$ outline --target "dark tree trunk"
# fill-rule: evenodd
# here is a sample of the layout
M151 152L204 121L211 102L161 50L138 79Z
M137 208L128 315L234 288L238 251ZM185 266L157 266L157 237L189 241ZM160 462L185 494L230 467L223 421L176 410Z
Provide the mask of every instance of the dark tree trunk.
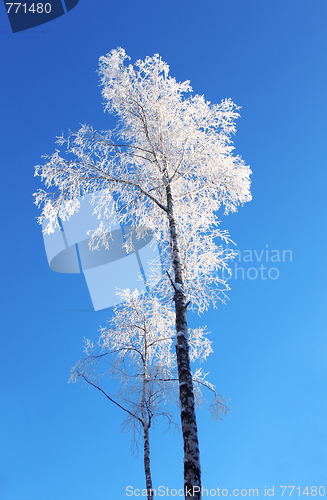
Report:
M153 500L152 482L150 466L150 455L149 434L149 427L147 422L146 421L143 425L144 435L144 467L146 479L147 496L148 500Z
M168 214L170 231L172 259L175 277L175 292L174 297L176 316L176 330L177 334L176 349L179 383L179 393L181 409L181 421L184 446L184 485L185 497L189 500L200 500L201 496L201 475L197 426L196 419L192 376L190 364L188 338L187 312L186 299L184 291L181 263L176 226L174 218L173 201L170 185L166 186Z

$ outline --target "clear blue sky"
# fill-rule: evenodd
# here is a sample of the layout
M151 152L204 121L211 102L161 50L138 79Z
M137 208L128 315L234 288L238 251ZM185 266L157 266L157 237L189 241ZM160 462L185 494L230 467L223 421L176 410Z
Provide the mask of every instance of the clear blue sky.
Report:
M327 486L327 422L326 231L327 3L323 0L193 0L137 1L81 0L73 10L50 23L23 32L12 34L4 5L0 7L1 107L1 210L2 218L1 271L1 400L0 423L1 443L0 500L124 500L126 485L144 488L142 457L134 459L130 453L129 435L119 434L122 414L96 391L77 384L68 384L69 371L82 354L82 337L96 338L99 325L105 326L107 311L94 312L83 275L60 275L49 270L32 195L41 184L32 175L43 154L55 151L55 137L86 122L98 129L111 128L115 121L103 112L97 72L98 58L121 45L133 60L158 53L170 64L171 72L179 81L189 79L195 91L214 103L228 97L242 107L235 140L236 150L253 169L252 200L235 214L222 217L222 228L228 229L242 255L236 265L245 269L232 277L229 303L200 317L190 317L191 325L206 324L211 333L215 352L204 367L220 393L231 400L231 415L222 422L212 422L207 406L198 411L203 484L206 488L237 489L257 488L264 499L264 487L275 488L275 496L280 496L280 485L307 486ZM182 487L182 435L158 428L152 436L153 486ZM283 262L272 262L273 250L291 250ZM267 277L270 267L279 270L277 280ZM246 251L251 249L254 262L245 262ZM260 265L266 267L262 280Z

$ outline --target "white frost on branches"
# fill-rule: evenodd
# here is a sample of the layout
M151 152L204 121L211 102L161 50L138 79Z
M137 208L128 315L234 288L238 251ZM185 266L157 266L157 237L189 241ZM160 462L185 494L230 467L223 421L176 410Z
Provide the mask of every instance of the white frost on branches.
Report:
M170 405L178 403L178 383L175 352L173 348L176 337L175 326L175 315L172 303L160 302L153 292L146 296L139 294L136 290L132 293L128 289L116 292L125 303L113 308L113 315L108 321L108 326L100 329L99 341L95 343L88 339L84 339L84 351L86 356L73 367L70 381L76 381L81 378L101 391L114 403L126 412L126 418L122 426L133 430L133 444L137 444L137 436L142 433L142 427L146 422L149 427L160 417L164 417L170 426L173 422ZM215 392L214 385L207 381L202 369L198 367L193 376L196 401L199 405L206 401L202 393L203 388L208 389L213 396L209 407L215 419L228 414L228 402ZM212 351L211 342L207 337L206 327L189 330L190 357L192 361L205 360ZM103 380L106 375L117 380L119 389L110 397L108 380Z
M174 202L174 215L180 251L185 292L191 308L202 312L219 299L224 301L228 283L217 277L217 270L228 270L227 261L233 256L232 252L216 244L217 238L226 243L230 241L228 233L219 229L218 210L223 205L226 212L235 211L238 205L250 200L250 169L239 156L233 156L233 145L231 137L235 132L235 121L239 115L237 106L228 98L219 104L212 104L199 95L193 95L189 81L179 83L169 75L169 66L157 55L126 65L128 57L121 47L100 58L100 73L106 110L117 115L118 125L115 130L98 132L85 124L77 133L71 133L67 139L60 137L57 142L61 149L66 148L65 156L59 150L47 157L44 166L36 166L35 175L40 176L49 192L40 189L35 195L35 203L43 208L39 221L50 220L45 230L49 234L59 225L58 219L66 220L79 209L78 197L92 194L94 211L99 220L99 228L93 232L91 244L94 249L100 245L110 246L110 228L115 223L134 227L127 242L127 250L131 250L133 231L139 239L150 231L156 244L169 244L170 238L166 189L169 184ZM172 275L171 255L164 251L165 258L162 266ZM168 278L164 277L162 290L167 296Z
M96 344L85 338L85 351L86 357L78 362L72 370L71 380L76 381L80 376L103 392L108 382L101 380L106 374L118 381L118 390L110 399L121 407L127 414L124 426L132 426L134 438L147 421L148 428L160 416L165 416L171 424L171 412L165 408L170 394L176 391L175 359L171 348L173 341L174 312L167 304L163 304L154 296L146 299L135 290L132 294L128 289L116 293L124 300L124 304L113 308L113 315L108 321L108 326L100 329L100 338Z

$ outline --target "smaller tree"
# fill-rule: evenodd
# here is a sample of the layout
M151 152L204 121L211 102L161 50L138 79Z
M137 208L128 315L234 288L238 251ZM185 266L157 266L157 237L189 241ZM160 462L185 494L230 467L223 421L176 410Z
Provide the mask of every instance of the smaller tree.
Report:
M76 381L81 378L90 385L97 389L127 414L123 424L123 429L131 429L133 434L132 441L133 450L137 452L139 440L143 441L144 467L148 500L153 500L153 488L150 463L150 451L149 428L162 416L170 427L174 422L168 403L178 403L178 379L175 356L172 349L176 336L174 328L175 324L175 316L171 303L160 301L155 294L140 295L136 289L132 294L128 289L117 293L124 303L113 308L113 314L108 327L100 329L100 338L96 344L85 338L85 349L86 357L82 359L73 367L70 381ZM221 396L216 393L213 385L208 382L201 368L197 368L193 376L196 401L199 405L204 400L201 389L205 387L214 395L210 407L215 419L228 414L228 406ZM211 343L206 336L206 328L199 328L190 331L189 339L191 360L204 360L212 352ZM102 378L107 374L118 381L118 389L114 395L109 395ZM103 372L103 361L107 364Z
M109 321L109 327L100 329L101 334L98 342L95 346L89 339L85 341L86 358L78 362L72 370L71 380L75 381L81 377L88 383L99 390L111 401L121 408L127 414L123 426L132 429L133 433L132 444L137 447L138 439L142 434L144 453L144 468L146 481L147 497L152 500L152 482L150 464L149 428L161 416L167 419L169 426L172 422L171 413L165 408L169 393L173 390L174 371L175 365L171 350L172 338L169 334L174 326L174 318L168 307L161 303L154 297L150 300L146 300L135 291L132 295L127 289L118 294L125 304L114 308L112 317ZM107 373L119 381L119 389L112 398L100 385L100 380ZM106 372L100 372L99 362L103 360L107 361Z

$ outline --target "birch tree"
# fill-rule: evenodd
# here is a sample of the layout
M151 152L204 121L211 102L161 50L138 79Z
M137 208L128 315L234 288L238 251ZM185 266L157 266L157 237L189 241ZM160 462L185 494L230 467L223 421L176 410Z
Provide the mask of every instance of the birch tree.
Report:
M175 366L174 357L172 352L174 315L172 309L160 303L155 296L150 300L146 300L136 292L130 294L128 289L119 293L124 300L124 305L114 307L112 318L108 321L109 326L100 330L101 334L97 344L85 339L85 349L86 357L78 362L72 370L71 381L76 381L81 378L104 394L107 398L125 412L126 418L123 425L125 429L132 429L133 435L132 443L136 448L140 432L143 442L143 454L147 496L149 500L153 500L153 490L150 463L150 452L149 429L159 417L164 417L170 426L172 422L171 412L166 408L168 400L174 392L175 379L174 374ZM105 374L118 380L118 390L113 396L109 395L101 380ZM106 361L104 373L103 370L103 361Z
M217 245L217 237L228 242L228 234L220 230L217 212L222 205L226 213L237 210L238 205L250 200L250 169L239 156L233 154L232 136L235 132L235 121L239 115L238 109L229 98L213 105L200 95L193 95L189 81L179 83L169 75L169 66L157 55L140 60L133 65L127 63L128 56L121 47L100 58L99 71L106 111L117 116L118 124L115 130L99 132L84 124L79 131L58 139L59 148L53 155L46 157L44 165L36 167L35 175L40 176L49 191L39 190L35 196L36 205L43 207L39 220L48 219L46 232L50 233L59 225L58 218L66 220L79 209L78 196L93 195L94 210L99 219L99 228L92 234L91 245L95 249L101 244L110 247L110 228L117 222L131 227L139 239L150 231L157 244L168 244L170 251L164 253L162 266L166 276L161 282L161 293L175 303L176 350L181 418L184 447L184 485L186 498L200 499L201 473L193 385L190 365L187 314L188 308L202 312L224 298L228 287L215 271L226 267L230 255L221 245ZM131 250L132 236L126 242L127 251Z
M143 456L147 499L153 500L153 488L150 461L150 428L161 416L168 422L169 428L173 421L169 406L177 400L177 379L175 356L172 349L173 343L176 339L174 324L176 319L170 303L161 303L155 295L141 296L136 289L132 294L128 289L118 293L124 301L122 305L114 307L112 316L108 322L110 326L100 329L100 338L96 344L85 338L85 356L73 367L70 381L83 380L98 390L109 400L125 412L126 418L123 424L124 429L131 429L133 433L132 443L134 450L137 445L139 433L143 442ZM216 392L214 386L206 380L206 375L199 367L193 375L197 403L201 404L205 399L202 394L202 388L208 389L212 397L210 408L214 418L220 419L229 412L228 402ZM199 360L203 362L212 351L205 327L189 331L191 361ZM114 395L110 395L103 378L107 375L118 380L118 389Z

